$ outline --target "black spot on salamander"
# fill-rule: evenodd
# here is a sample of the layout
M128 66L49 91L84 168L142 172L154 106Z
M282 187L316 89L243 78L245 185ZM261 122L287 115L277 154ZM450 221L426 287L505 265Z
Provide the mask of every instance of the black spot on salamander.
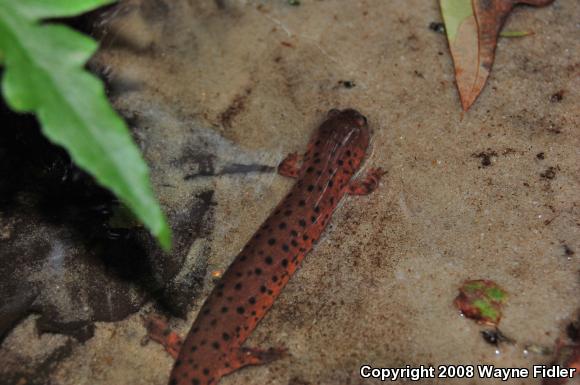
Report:
M230 335L229 334L224 332L222 335L222 337L224 341L228 341L230 339Z
M256 301L255 297L250 297L248 300L249 303L251 304L255 304L256 302Z
M242 288L242 283L239 282L234 286L235 290L241 290Z
M272 280L273 282L277 282L278 280L278 278L275 274L273 277L272 275Z
M292 229L290 233L292 237L294 237L298 236L298 235L297 231L293 230Z
M349 150L346 151L346 156L349 157L351 156L351 151Z
M339 159L338 162L337 162L339 166L342 166L344 163L345 162L341 159Z
M271 238L268 240L268 244L270 245L274 245L276 243L276 239L275 238Z
M285 222L281 222L278 226L279 229L285 229L287 225Z
M219 350L220 346L219 342L218 341L214 341L212 344L212 346L215 350Z
M314 223L316 222L317 218L316 216L312 216L311 218L311 222Z
M178 360L175 361L175 366L177 367L181 366L182 362L182 361L178 359Z
M328 185L328 187L333 187L333 180L329 180Z
M316 158L314 161L315 164L319 164L321 161L321 159L320 158Z
M300 200L299 202L299 206L302 207L306 206L305 205L305 201L304 200Z
M203 312L204 315L209 315L210 311L209 307L208 309L207 307Z
M299 221L299 225L302 227L306 227L306 221L303 219L302 219Z
M263 271L259 268L256 268L254 271L256 275L260 275L262 272Z
M213 319L211 322L210 320L210 324L211 326L215 326L217 323L217 319Z
M309 185L307 188L308 191L311 192L314 190L314 185Z
M287 259L283 259L281 263L283 267L287 267L288 265L288 261Z
M304 234L303 237L302 237L304 241L307 241L309 238L310 237L306 234Z
M294 247L297 247L298 246L298 242L296 240L292 239L291 241L291 245Z
M290 216L292 214L292 210L286 210L284 213L285 216Z
M307 168L306 171L307 173L311 173L313 170L314 172L314 168L311 166Z
M238 314L243 314L245 310L244 307L240 306L236 308L236 310Z
M262 293L266 293L267 289L265 286L261 286L260 288L260 292Z
M265 260L266 264L271 265L273 262L273 258L270 256L266 257Z
M200 385L200 383L199 379L195 378L193 378L192 381L192 385Z
M290 251L289 250L289 246L287 244L283 244L282 246L282 250L286 252Z
M229 308L225 306L221 308L221 312L223 313L227 313L229 309L227 309Z
M205 376L209 375L210 372L208 368L204 368L203 371L204 375L207 375Z
M314 207L314 212L316 213L320 213L320 208L318 205Z

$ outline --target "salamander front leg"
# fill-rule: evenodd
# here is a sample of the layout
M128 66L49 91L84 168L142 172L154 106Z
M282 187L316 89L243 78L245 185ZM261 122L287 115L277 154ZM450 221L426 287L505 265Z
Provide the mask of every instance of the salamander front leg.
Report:
M367 172L366 176L357 179L351 182L347 189L347 193L353 195L368 195L377 188L381 177L386 173L380 168L372 168Z
M278 172L280 175L292 178L297 178L299 173L299 158L296 152L287 155L285 159L279 164L278 168Z

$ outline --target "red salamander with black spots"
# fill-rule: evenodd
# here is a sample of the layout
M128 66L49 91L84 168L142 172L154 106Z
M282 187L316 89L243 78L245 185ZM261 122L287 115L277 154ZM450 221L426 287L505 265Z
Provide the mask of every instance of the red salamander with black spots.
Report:
M380 169L372 169L366 177L352 181L364 158L369 144L369 131L365 117L353 109L330 110L326 119L312 137L299 167L299 157L295 154L289 155L278 167L279 174L298 179L293 187L249 241L224 274L203 305L189 333L183 343L178 342L176 336L173 342L166 343L166 347L175 354L179 351L169 381L169 385L209 385L218 383L220 378L244 366L261 364L273 360L284 352L280 349L261 350L243 347L244 343L272 305L307 253L309 253L329 222L335 208L345 194L364 195L375 189L382 173Z

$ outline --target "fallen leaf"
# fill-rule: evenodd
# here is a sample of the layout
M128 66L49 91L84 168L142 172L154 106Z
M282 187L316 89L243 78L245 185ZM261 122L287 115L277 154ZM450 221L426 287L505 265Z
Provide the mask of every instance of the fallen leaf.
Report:
M450 48L455 68L456 81L463 109L467 110L472 105L483 89L492 67L498 37L507 17L515 5L519 3L538 6L546 6L555 0L440 0L440 5ZM520 37L530 33L524 32L516 32L509 35Z
M565 332L560 335L556 341L555 353L551 364L558 365L561 367L575 370L573 378L577 378L580 371L580 311L579 311L576 319L567 326ZM570 383L567 378L544 378L542 384L543 385L562 385Z
M459 293L454 302L457 308L467 317L475 320L479 323L494 326L498 324L502 316L501 309L507 299L507 293L493 281L489 280L472 280L465 281L459 289Z

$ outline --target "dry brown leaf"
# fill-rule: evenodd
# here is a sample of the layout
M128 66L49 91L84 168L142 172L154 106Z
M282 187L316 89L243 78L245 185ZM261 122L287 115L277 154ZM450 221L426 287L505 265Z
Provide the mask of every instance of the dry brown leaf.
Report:
M482 91L491 70L495 55L495 50L501 29L514 6L519 3L537 6L546 6L555 0L440 0L441 8L445 22L450 49L454 62L457 85L463 109L467 110L474 102ZM456 15L449 15L456 10ZM471 12L467 9L471 4Z

